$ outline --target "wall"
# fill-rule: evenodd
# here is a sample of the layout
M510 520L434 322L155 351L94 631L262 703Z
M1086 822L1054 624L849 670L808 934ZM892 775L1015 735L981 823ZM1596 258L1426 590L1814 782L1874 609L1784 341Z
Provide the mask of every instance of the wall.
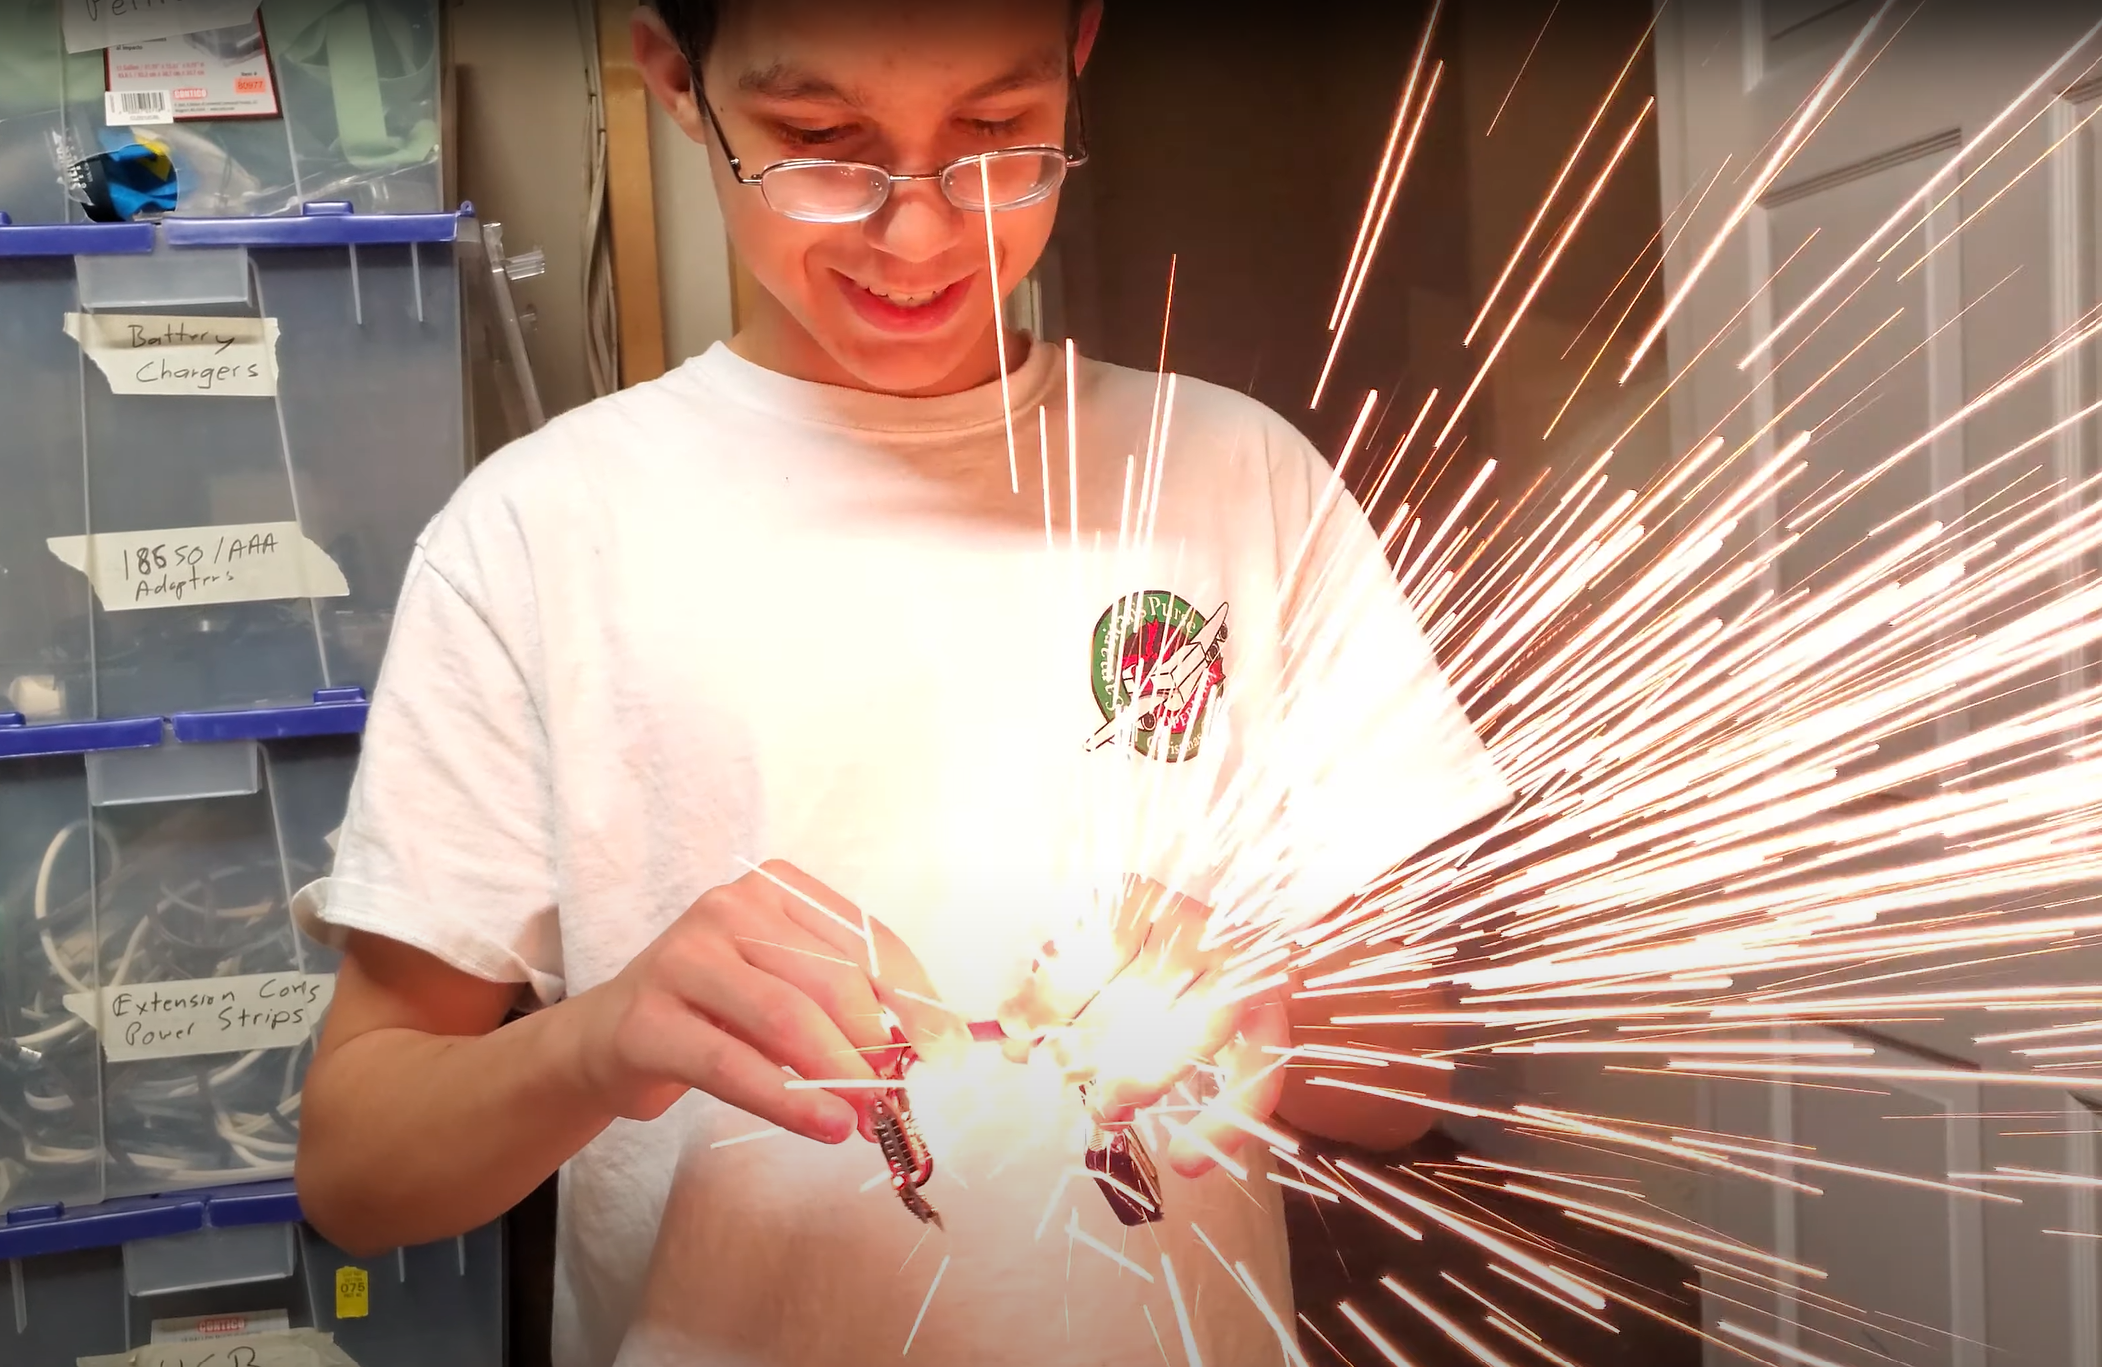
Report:
M456 173L460 190L486 220L503 222L512 253L538 246L547 253L548 274L518 287L519 302L535 309L539 322L527 336L536 378L551 415L591 398L585 362L582 231L588 172L588 106L583 52L573 11L564 3L515 4L502 0L453 0L449 15L456 88Z
M732 277L728 247L705 149L688 138L660 107L652 105L651 132L668 365L674 365L729 336L732 330Z
M1396 440L1433 387L1449 401L1470 383L1495 329L1468 347L1461 339L1579 131L1646 29L1650 9L1640 0L1555 8L1553 0L1446 6L1430 56L1445 64L1438 93L1320 410L1307 406L1329 342L1328 320L1428 6L1407 0L1385 7L1266 7L1237 10L1232 23L1203 22L1204 7L1165 0L1152 6L1112 5L1086 82L1094 161L1071 180L1057 244L1061 301L1051 312L1094 354L1132 366L1156 364L1169 255L1180 258L1169 366L1253 394L1283 413L1333 456L1368 388L1385 395L1380 430ZM1563 419L1551 446L1541 436L1610 324L1646 274L1658 218L1655 134L1644 132L1541 292L1451 441L1524 475L1616 432L1662 380L1653 368L1623 389L1606 365ZM1638 61L1574 187L1579 193L1654 83L1648 58ZM1578 195L1566 188L1516 278L1520 289ZM1638 258L1642 261L1600 323L1585 324ZM1662 302L1653 283L1632 313L1639 324ZM1636 453L1629 465L1653 466L1662 448ZM1510 103L1492 135L1485 130L1508 94Z
M584 48L575 8L563 0L450 0L451 39L457 86L457 173L460 190L487 220L503 222L512 253L538 246L547 253L547 275L515 287L520 301L538 314L527 344L550 416L592 398L585 356L584 238L589 172L589 107ZM730 331L728 258L704 154L653 107L652 133L666 336L671 364L697 353Z

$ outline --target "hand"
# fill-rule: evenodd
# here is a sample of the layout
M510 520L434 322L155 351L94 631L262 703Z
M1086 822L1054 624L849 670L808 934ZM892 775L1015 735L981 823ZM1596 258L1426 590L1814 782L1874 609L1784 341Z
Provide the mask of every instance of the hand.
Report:
M1186 1127L1178 1117L1163 1113L1175 1135L1168 1161L1192 1177L1215 1165L1207 1145L1231 1156L1251 1135L1226 1117L1229 1113L1260 1123L1275 1109L1284 1079L1279 1058L1263 1048L1290 1042L1282 995L1235 996L1222 976L1228 952L1204 940L1210 909L1149 879L1133 878L1112 924L1084 943L1047 947L1031 976L999 1012L1009 1057L1023 1060L1040 1044L1049 1049L1071 1081L1087 1083L1097 1117L1116 1124L1159 1102L1202 1065L1218 1070L1220 1091Z
M1255 1136L1251 1126L1266 1126L1277 1108L1287 1079L1284 1056L1270 1050L1287 1048L1292 1040L1285 995L1275 992L1247 1000L1231 1040L1215 1055L1221 1081L1217 1092L1194 1118L1172 1127L1168 1163L1181 1175L1194 1179L1216 1166L1215 1152L1233 1159Z
M1210 915L1209 908L1150 879L1134 876L1126 880L1118 910L1108 924L1083 926L1064 942L1046 943L1028 978L999 1010L998 1018L1006 1036L1002 1049L1012 1061L1024 1061L1038 1044L1076 1024L1079 1017L1107 992L1112 997L1150 995L1156 1001L1179 995L1217 966L1218 955L1203 947L1203 932ZM1115 1007L1104 1002L1105 1016Z
M827 1143L842 1142L859 1128L868 1137L867 1091L789 1090L784 1067L807 1080L872 1080L898 1059L888 1022L893 1015L922 1056L959 1047L965 1039L960 1020L938 1005L924 968L893 933L821 883L786 863L772 862L732 883L707 892L614 979L573 999L582 1024L575 1037L588 1087L615 1115L653 1119L689 1090L700 1090L783 1128Z

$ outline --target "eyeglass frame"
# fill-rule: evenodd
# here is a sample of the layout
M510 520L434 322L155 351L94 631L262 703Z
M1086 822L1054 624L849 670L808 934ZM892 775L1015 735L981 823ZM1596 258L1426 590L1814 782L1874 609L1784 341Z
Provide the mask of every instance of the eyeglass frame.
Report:
M868 212L854 219L810 220L831 223L864 222L884 209L897 183L942 182L957 168L1008 153L1027 152L1046 153L1063 157L1065 164L1058 184L1073 170L1087 165L1090 159L1085 114L1079 91L1079 73L1069 59L1068 69L1070 126L1078 143L1077 152L1060 145L1026 144L992 149L960 157L928 173L901 174L874 163L828 158L791 158L769 164L752 176L745 175L742 161L731 148L725 132L708 96L698 64L689 64L696 98L738 185L763 188L764 177L775 171L827 167L845 167L873 171L886 177L882 196ZM964 212L1005 212L1042 202L1041 198L998 208L971 209L957 204L944 188L943 199ZM1060 187L1055 184L1045 197ZM785 217L796 217L774 209Z

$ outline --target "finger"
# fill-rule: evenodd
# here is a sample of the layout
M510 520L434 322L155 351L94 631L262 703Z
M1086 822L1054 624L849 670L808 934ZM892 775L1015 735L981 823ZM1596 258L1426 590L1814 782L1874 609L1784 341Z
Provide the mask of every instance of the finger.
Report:
M876 995L894 1015L907 1038L923 1058L960 1055L972 1043L967 1014L943 1000L924 967L903 940L874 918L869 919L879 946L878 972L871 979Z
M1201 972L1215 956L1204 947L1204 936L1211 910L1198 901L1147 879L1126 908L1137 920L1133 957L1150 973L1170 967Z
M923 965L895 933L820 881L789 864L774 861L757 871L765 886L775 891L777 908L795 925L861 967L879 1001L896 1017L905 1036L923 1056L959 1051L968 1045L967 1018L942 1001Z
M770 908L740 910L729 925L740 957L755 968L792 986L818 1004L874 1072L887 1072L896 1064L896 1051L884 1007L860 966Z
M785 1087L786 1076L778 1066L748 1044L691 1012L670 1008L637 1032L636 1064L648 1074L669 1078L796 1134L827 1144L841 1143L856 1131L857 1109L838 1096L822 1090L792 1091Z
M1291 1032L1283 1003L1272 998L1259 1004L1245 1016L1238 1038L1218 1056L1224 1076L1218 1095L1170 1144L1169 1165L1185 1177L1197 1177L1216 1165L1219 1153L1233 1159L1255 1139L1268 1137L1270 1119L1282 1094L1286 1076L1283 1057L1268 1052L1268 1047L1288 1046Z
M875 1077L869 1063L816 1001L787 982L761 970L731 953L677 961L670 974L674 990L693 1011L744 1042L773 1064L789 1068L805 1079L867 1081ZM847 1098L857 1108L867 1099L865 1093Z
M1038 1040L1051 1028L1064 1022L1068 1017L1059 1013L1042 978L1032 974L998 1010L996 1017L1009 1040L1019 1042L1026 1046Z

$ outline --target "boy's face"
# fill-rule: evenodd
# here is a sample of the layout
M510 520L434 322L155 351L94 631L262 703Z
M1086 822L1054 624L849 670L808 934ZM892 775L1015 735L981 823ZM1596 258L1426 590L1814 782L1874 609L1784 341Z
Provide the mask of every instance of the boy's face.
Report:
M748 0L728 5L702 72L707 97L747 177L780 160L818 158L866 162L900 173L928 173L973 153L1020 145L1066 145L1070 51L1068 0ZM992 378L985 368L995 314L985 214L955 208L935 181L894 184L883 208L861 223L812 225L773 211L758 188L736 183L676 55L653 46L651 15L637 33L646 79L689 135L709 148L730 238L741 260L785 315L765 321L848 383L900 394L942 392ZM1055 195L1041 204L992 214L993 250L1002 298L1033 268L1051 232L1058 202Z

